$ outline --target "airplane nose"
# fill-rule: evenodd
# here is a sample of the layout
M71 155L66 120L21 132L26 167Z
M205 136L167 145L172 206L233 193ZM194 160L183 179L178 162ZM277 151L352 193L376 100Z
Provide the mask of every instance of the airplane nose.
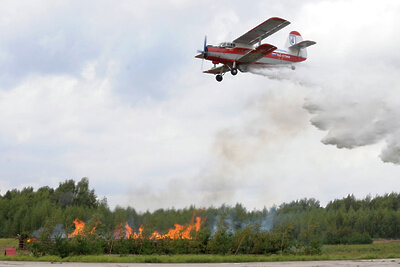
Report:
M200 54L195 56L195 58L202 58L200 59L204 58L202 53Z

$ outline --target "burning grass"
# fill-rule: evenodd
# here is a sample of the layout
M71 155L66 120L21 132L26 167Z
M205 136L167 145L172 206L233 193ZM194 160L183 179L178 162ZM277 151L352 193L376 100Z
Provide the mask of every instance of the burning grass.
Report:
M118 239L128 238L137 239L149 239L153 240L168 239L192 239L192 231L198 232L203 224L205 220L198 216L191 218L190 223L183 225L178 224L174 224L174 228L169 229L167 233L161 234L157 231L153 232L147 236L144 236L144 228L142 224L138 229L138 232L134 232L132 227L127 222L119 224L116 228L113 233L113 238ZM95 226L91 230L87 229L85 222L77 218L73 221L75 228L71 234L67 234L68 238L73 238L78 236L95 235L96 233L96 229L100 222L96 222ZM28 243L35 241L37 241L36 238L29 238Z
M174 224L174 228L169 229L169 231L165 234L161 234L157 231L152 232L149 236L144 236L144 228L142 225L138 228L138 232L133 232L133 228L129 226L128 222L122 223L114 230L114 238L119 239L124 238L143 239L147 238L152 240L169 239L192 239L191 235L192 231L198 232L200 229L202 224L204 224L204 220L200 219L202 218L197 216L196 217L192 217L191 222L185 225Z
M54 236L45 233L38 239L33 237L27 240L29 250L36 256L51 255L57 255L64 257L75 255L84 255L109 253L128 254L176 254L205 253L205 242L210 235L208 230L201 232L201 228L205 220L198 216L193 216L190 222L186 224L176 224L164 234L157 231L149 232L144 229L143 224L139 227L137 232L134 232L132 227L127 222L119 224L113 232L109 234L103 232L97 233L97 228L101 223L97 221L93 227L87 225L77 217L73 222L75 227L73 233Z

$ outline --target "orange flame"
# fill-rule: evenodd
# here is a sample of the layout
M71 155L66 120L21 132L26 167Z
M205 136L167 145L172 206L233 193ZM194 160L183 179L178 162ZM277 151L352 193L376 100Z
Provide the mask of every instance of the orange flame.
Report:
M154 232L150 238L151 239L162 239L166 238L175 239L192 239L191 233L194 229L197 233L200 229L202 224L201 219L201 217L196 217L196 221L195 224L192 217L191 223L190 223L186 225L174 224L175 229L170 229L167 234L162 235L160 236L158 232Z
M73 221L75 228L74 232L68 235L68 238L72 238L78 236L78 235L83 236L85 235L85 223L77 218ZM98 222L96 222L96 224L93 228L89 233L90 234L94 234L97 226L98 224Z
M27 244L28 243L39 241L35 238L28 238L27 240Z
M148 238L153 240L166 239L192 239L191 233L194 229L197 233L200 229L201 225L205 222L201 220L201 217L195 217L195 222L193 218L190 223L186 225L174 224L174 228L169 230L166 234L161 235L158 231L154 231ZM114 231L114 238L120 239L123 238L143 239L143 230L144 230L143 226L139 226L138 233L134 232L127 222L125 222L125 226L123 226L123 223L119 224ZM125 230L122 229L125 228Z
M133 238L136 239L142 239L143 237L143 235L142 234L144 229L142 225L141 225L138 230L139 231L138 235L137 233L134 233Z
M95 225L89 233L90 234L95 234L95 231L99 223L100 222L96 222Z
M125 226L123 226L123 223L119 224L115 230L114 231L114 238L120 239L124 237L125 236L127 238L134 237L133 230L129 225L126 221ZM122 229L125 228L125 230Z
M149 238L150 239L162 239L163 237L159 232L155 231L156 232L153 232Z
M151 234L149 238L150 239L168 239L166 238L173 239L192 239L191 233L193 229L197 232L200 230L201 226L204 222L201 221L201 217L197 217L195 218L196 222L194 222L193 217L190 223L186 225L174 224L174 228L169 230L166 234L161 235L160 233L156 231Z
M134 237L133 236L132 231L134 230L129 226L127 222L126 221L125 227L125 231L126 229L125 234L126 238Z

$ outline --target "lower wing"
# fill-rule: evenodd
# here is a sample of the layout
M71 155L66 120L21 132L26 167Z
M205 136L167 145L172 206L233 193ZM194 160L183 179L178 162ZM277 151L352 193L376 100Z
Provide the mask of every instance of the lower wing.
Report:
M222 66L210 69L206 71L203 71L203 73L216 74L221 74L229 71L231 69L226 65L224 65Z
M251 50L246 54L239 58L236 62L236 66L240 65L241 64L249 64L253 63L277 49L278 48L274 46L269 44L262 44L256 48L252 50ZM203 71L203 73L216 74L222 74L226 72L230 71L232 63L230 66L225 65L215 68L210 69L206 71Z
M237 60L238 65L239 64L243 63L245 64L249 64L253 63L267 55L277 49L278 48L274 46L269 44L263 44L250 51L246 54Z

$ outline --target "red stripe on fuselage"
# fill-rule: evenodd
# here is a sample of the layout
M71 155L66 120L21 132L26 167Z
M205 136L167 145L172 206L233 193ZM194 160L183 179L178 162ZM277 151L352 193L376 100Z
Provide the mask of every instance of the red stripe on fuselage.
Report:
M306 60L306 58L292 55L285 53L279 52L276 50L272 52L263 57L265 58L269 58L283 61L296 63L297 62L301 62ZM248 53L249 51L254 49L242 48L226 48L212 47L208 47L208 52L220 53L225 54L244 55ZM229 63L233 63L235 60L230 59L221 57L211 56L207 56L206 60L217 61L225 64ZM266 63L258 62L254 62L250 64L264 64Z

